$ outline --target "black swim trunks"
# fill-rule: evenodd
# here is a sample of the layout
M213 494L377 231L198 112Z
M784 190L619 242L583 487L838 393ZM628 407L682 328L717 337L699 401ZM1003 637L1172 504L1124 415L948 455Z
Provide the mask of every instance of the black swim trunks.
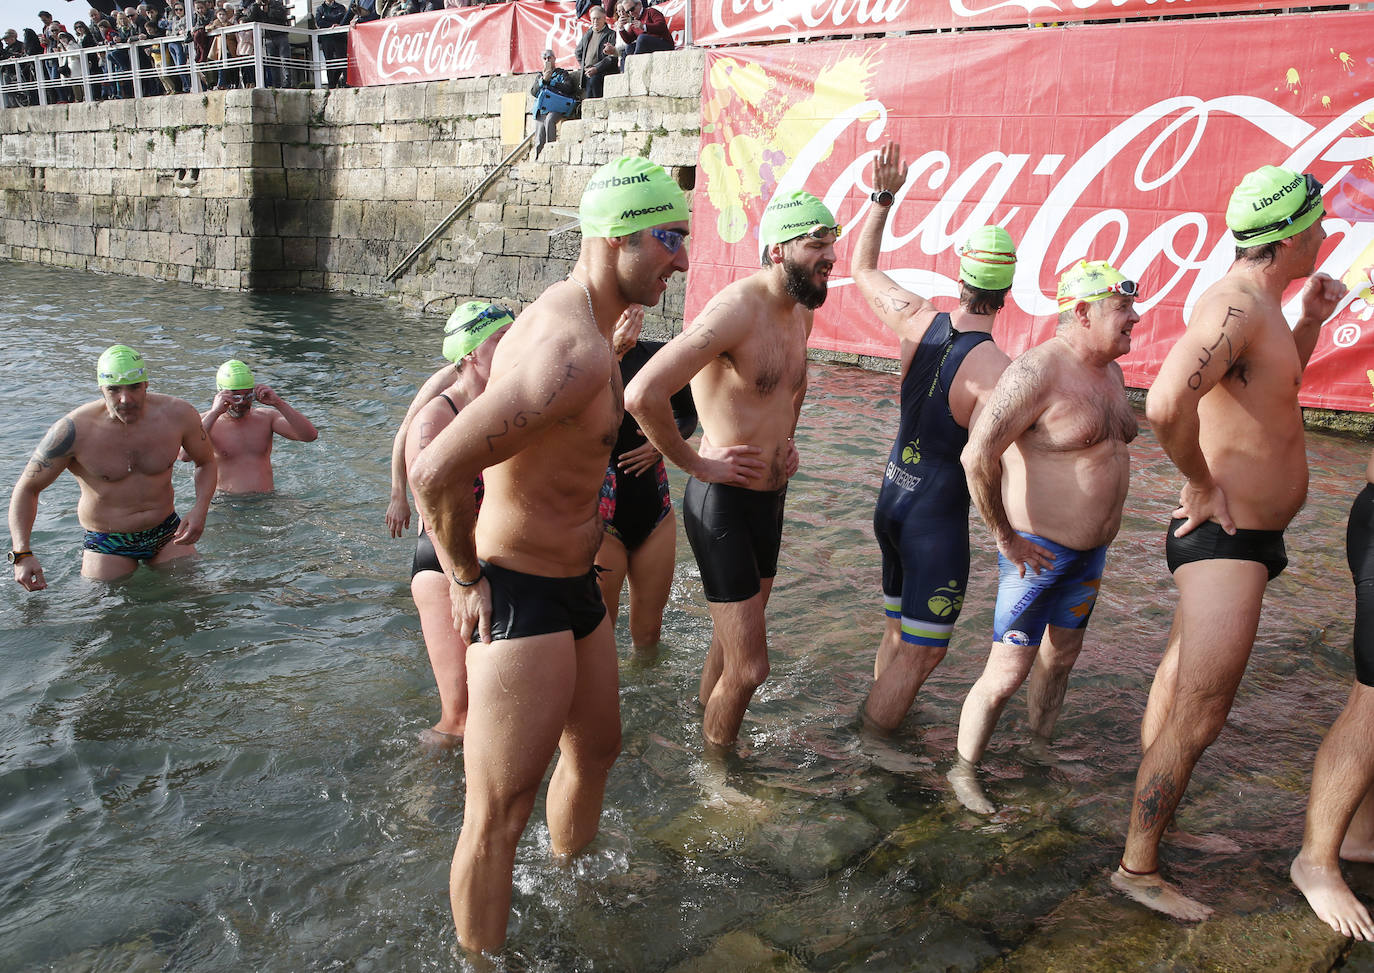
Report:
M85 531L83 549L103 554L125 557L141 561L152 559L173 537L180 523L180 517L174 512L158 526L138 531L111 532Z
M419 534L415 551L412 562L412 580L418 574L425 571L444 573L433 544L426 531L422 528Z
M1184 564L1213 559L1252 561L1264 565L1268 573L1268 581L1278 577L1286 567L1288 562L1282 531L1238 529L1234 535L1227 534L1218 523L1210 521L1203 523L1182 538L1174 537L1174 531L1186 521L1180 518L1171 520L1166 537L1166 561L1171 574Z
M684 528L699 567L705 595L709 602L738 602L748 600L761 591L761 579L776 577L787 487L772 491L758 491L715 483L704 483L692 477L687 483L683 505Z
M494 640L509 640L570 630L575 640L583 639L596 630L606 615L594 568L584 575L564 578L538 576L503 568L480 560L482 571L490 586L492 602L491 634Z
M1352 505L1347 532L1347 556L1356 590L1356 606L1353 643L1356 678L1363 685L1374 686L1374 485L1367 484Z

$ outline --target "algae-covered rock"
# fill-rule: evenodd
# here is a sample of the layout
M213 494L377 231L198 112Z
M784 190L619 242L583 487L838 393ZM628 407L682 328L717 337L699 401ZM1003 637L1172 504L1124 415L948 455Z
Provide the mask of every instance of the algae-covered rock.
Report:
M670 973L763 973L770 970L779 973L806 973L806 968L788 954L772 947L753 935L740 931L726 934L715 941L706 953L671 967Z

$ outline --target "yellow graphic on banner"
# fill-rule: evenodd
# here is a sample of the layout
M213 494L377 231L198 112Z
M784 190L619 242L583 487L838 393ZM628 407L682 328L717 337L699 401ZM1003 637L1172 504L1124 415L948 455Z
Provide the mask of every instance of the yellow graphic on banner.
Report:
M1334 49L1330 49L1337 60L1345 70L1347 74L1353 74L1355 64L1354 59L1348 52L1335 52Z
M810 90L806 97L795 99L793 77L801 73L792 65L775 67L776 81L763 66L726 57L717 58L708 70L708 91L703 94L703 134L714 138L702 150L700 161L710 202L717 212L717 231L724 242L734 244L745 238L750 226L749 212L759 213L794 161L826 124L872 98L877 56L867 53L842 56L820 70L806 69Z
M1286 73L1286 77L1285 82L1290 92L1295 94L1299 92L1302 86L1299 74L1297 68L1289 68Z

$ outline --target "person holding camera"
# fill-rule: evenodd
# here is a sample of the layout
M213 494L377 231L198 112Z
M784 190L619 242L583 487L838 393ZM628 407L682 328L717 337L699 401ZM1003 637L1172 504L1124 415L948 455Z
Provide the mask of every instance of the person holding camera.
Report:
M645 8L642 0L620 0L617 28L621 39L627 46L620 62L620 71L625 71L625 59L632 55L660 51L670 51L676 48L664 14L655 8Z
M615 32L608 23L605 10L598 5L587 10L591 26L580 40L576 49L576 57L581 70L581 78L584 98L602 98L605 75L619 73L619 65L615 42Z
M542 57L542 70L532 83L531 94L537 98L534 113L537 132L535 155L536 160L545 144L557 140L557 125L572 113L581 97L578 74L556 66L553 50L544 50Z

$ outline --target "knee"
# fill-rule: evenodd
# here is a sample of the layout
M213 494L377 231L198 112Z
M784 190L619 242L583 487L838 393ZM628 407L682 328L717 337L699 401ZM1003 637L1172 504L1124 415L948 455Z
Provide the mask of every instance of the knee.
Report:
M537 785L517 792L488 794L484 799L474 801L470 795L465 804L463 832L471 828L471 838L483 847L493 846L512 850L521 838L532 811L537 792Z
M735 667L723 676L740 687L752 691L756 689L766 681L770 673L770 664L765 654L757 658L752 658Z

